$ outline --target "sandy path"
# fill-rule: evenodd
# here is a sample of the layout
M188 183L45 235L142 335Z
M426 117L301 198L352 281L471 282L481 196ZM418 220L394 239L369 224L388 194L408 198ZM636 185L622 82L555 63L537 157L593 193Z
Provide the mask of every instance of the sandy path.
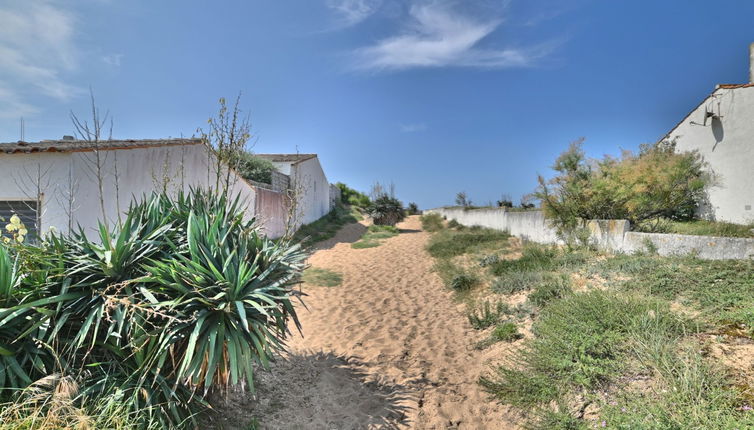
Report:
M258 417L261 429L375 429L380 428L421 429L514 429L515 414L489 399L476 382L480 375L489 371L491 359L500 357L500 350L478 351L473 346L480 334L471 328L464 313L464 306L453 301L452 293L445 288L437 275L431 271L433 260L424 249L430 234L420 231L419 217L410 217L398 226L403 232L375 248L353 249L350 245L366 230L363 224L346 225L335 238L320 244L309 260L313 266L334 270L343 274L343 285L336 287L303 286L307 309L299 308L304 337L295 335L289 345L291 353L287 360L278 360L269 372L259 372L257 401L241 396L233 402L223 428L245 428L250 416Z

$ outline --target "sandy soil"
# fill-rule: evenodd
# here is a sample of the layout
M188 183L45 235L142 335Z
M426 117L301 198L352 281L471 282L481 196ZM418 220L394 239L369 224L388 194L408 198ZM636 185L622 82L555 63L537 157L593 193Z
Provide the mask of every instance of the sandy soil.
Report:
M418 217L411 217L397 227L403 230L399 236L386 240L378 248L352 249L350 244L358 239L365 229L359 224L345 226L335 238L320 244L310 259L312 266L338 271L343 275L343 285L336 287L303 286L307 309L300 309L303 337L296 335L290 344L291 355L288 361L278 361L270 372L259 373L259 402L238 405L252 410L264 429L353 429L376 428L447 429L515 429L516 414L491 400L477 385L479 376L489 372L492 361L504 346L480 351L473 348L480 335L471 328L464 313L464 305L454 302L452 295L431 270L433 260L424 250L429 234L421 231Z

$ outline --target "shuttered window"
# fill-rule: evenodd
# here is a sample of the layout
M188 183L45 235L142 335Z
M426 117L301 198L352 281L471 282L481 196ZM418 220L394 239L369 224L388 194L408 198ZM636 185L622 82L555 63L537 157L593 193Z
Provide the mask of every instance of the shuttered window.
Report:
M27 238L34 241L37 237L37 230L39 227L39 202L31 200L0 200L0 226L2 229L0 235L5 236L9 234L5 228L13 215L18 215L28 232Z

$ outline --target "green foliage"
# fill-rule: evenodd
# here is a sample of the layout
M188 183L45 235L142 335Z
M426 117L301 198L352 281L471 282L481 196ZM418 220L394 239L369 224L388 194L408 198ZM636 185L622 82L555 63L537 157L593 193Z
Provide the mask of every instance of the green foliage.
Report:
M457 291L463 291L471 289L475 285L480 281L476 276L466 273L459 273L450 280L449 287Z
M302 279L305 282L310 285L329 287L334 287L342 284L342 276L340 273L327 269L311 267L304 271Z
M417 204L413 202L410 202L406 211L408 215L416 215L420 214L420 211Z
M293 237L294 241L301 242L303 246L308 247L320 242L334 237L337 233L344 225L357 222L361 219L361 215L354 209L344 206L338 205L329 213L318 220L300 227Z
M463 191L456 194L455 201L456 205L465 208L470 208L472 205L472 201L468 198L467 193Z
M442 216L436 213L430 213L421 216L422 230L429 232L436 232L444 228L444 222Z
M562 274L558 275L552 275L537 284L533 291L529 294L528 299L531 303L537 306L542 307L554 300L562 298L572 293L569 276Z
M244 178L250 180L267 184L272 184L272 172L276 171L274 164L268 160L256 156L252 153L247 151L236 151L231 155L229 155L229 165L235 168L238 173Z
M454 219L450 219L452 220L448 221L447 226L448 228L457 229L463 227L459 222Z
M546 216L550 218L563 236L580 226L584 219L627 219L635 225L658 217L674 220L691 220L697 208L705 199L705 188L711 181L701 157L697 152L676 153L674 143L665 142L643 147L638 156L626 151L620 159L606 157L601 160L587 160L581 147L582 141L576 141L557 160L552 168L560 174L548 182L539 177L540 185L534 196L542 201Z
M486 247L498 247L500 248L508 246L509 233L490 229L479 229L466 229L458 231L445 229L432 236L427 247L428 252L434 257L439 258L447 258L462 255L476 249L482 249Z
M499 256L496 254L489 254L491 255L486 255L479 260L479 266L482 267L486 267L499 262L500 260Z
M545 307L533 327L534 340L516 356L517 367L500 367L497 380L483 379L483 386L502 401L521 407L532 407L548 403L569 390L580 388L591 389L616 377L621 369L626 365L626 355L631 338L651 336L667 341L674 339L690 329L687 324L669 311L668 306L654 300L625 297L599 291L570 295Z
M497 325L491 334L491 339L498 341L503 341L510 342L522 338L522 335L518 331L516 324L512 322L505 322Z
M666 233L722 237L734 237L749 238L754 237L754 224L743 225L725 222L701 220L682 221L673 221L665 219L659 219L642 223L632 227L635 231Z
M25 275L0 305L0 342L9 346L2 359L15 361L0 372L0 387L16 390L55 373L71 378L81 387L70 402L81 409L92 405L127 415L140 426L180 427L190 425L194 415L207 407L202 393L242 381L253 389L254 364L265 366L273 353L281 350L288 335L288 321L298 322L292 299L292 286L297 283L303 268L304 253L284 241L274 242L261 235L253 220L245 221L240 203L199 190L173 199L161 193L132 204L123 223L110 232L102 225L94 241L82 231L66 236L51 236L38 246L26 246L19 250ZM0 255L0 273L8 273L8 259Z
M522 255L519 259L511 260L502 260L490 266L490 270L495 275L516 280L517 272L535 272L550 271L558 269L575 268L586 264L589 254L584 251L580 251L568 252L552 246L541 245L533 243L527 243L522 250ZM531 281L533 282L537 275L533 275ZM511 292L518 291L513 289ZM519 291L526 288L520 288Z
M381 240L390 238L396 236L400 233L399 229L393 226L387 225L371 225L358 241L351 244L352 248L357 249L372 248L381 245Z
M481 306L474 309L469 312L468 317L470 323L473 328L479 330L493 326L502 320L502 318L510 312L510 308L508 304L502 301L496 302L493 306L489 301L485 301Z
M375 225L384 225L393 226L404 219L405 215L402 203L395 198L387 195L382 195L374 200L367 211L370 217L372 218Z
M345 184L341 182L336 183L336 185L341 191L341 203L345 205L349 205L363 209L367 209L371 203L369 197L365 194L355 190L349 187Z

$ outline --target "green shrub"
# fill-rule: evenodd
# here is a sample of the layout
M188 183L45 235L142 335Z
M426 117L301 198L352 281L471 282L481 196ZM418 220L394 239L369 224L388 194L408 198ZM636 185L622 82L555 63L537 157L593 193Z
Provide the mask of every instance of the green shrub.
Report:
M468 319L472 327L478 330L490 327L500 322L503 316L511 312L509 305L507 303L500 301L495 303L494 307L489 301L485 301L482 306L471 310L468 315Z
M430 213L421 216L422 229L429 232L435 232L440 230L444 228L443 219L439 214L434 213Z
M573 269L578 267L585 266L590 256L586 251L562 251L553 246L542 245L531 243L527 243L522 250L522 255L519 259L511 260L502 260L490 266L491 272L497 276L506 276L516 272L527 272L548 271L564 269Z
M548 277L538 284L533 291L529 294L528 298L531 303L537 306L542 307L554 300L562 298L572 293L570 278L566 275L556 275Z
M371 202L368 196L365 194L355 190L349 187L345 184L341 182L335 184L339 189L341 193L341 203L345 205L349 205L363 209L367 209Z
M456 229L457 228L462 227L462 226L459 222L454 219L452 219L447 223L447 227L450 228Z
M510 342L522 338L522 335L518 331L516 324L512 322L505 322L496 326L491 335L491 338L497 341L503 341Z
M451 280L449 284L450 288L457 291L463 291L471 289L475 285L480 281L476 276L466 273L462 273L454 276Z
M398 199L386 195L378 197L367 209L369 215L371 216L375 225L386 225L393 226L404 219L405 215L402 204Z
M479 262L480 267L486 267L496 263L500 260L499 256L496 254L490 254L492 255L487 255L480 259Z
M228 162L231 167L232 165L243 178L267 184L272 184L272 172L276 171L274 164L268 160L258 157L247 151L240 151L231 156Z
M417 215L421 213L419 209L417 204L413 202L410 202L406 211L408 215Z
M654 145L642 145L639 155L625 152L619 160L608 156L601 160L587 160L581 147L582 141L572 143L568 150L559 156L553 167L559 174L550 181L539 178L539 187L535 195L541 202L546 215L563 235L581 226L583 220L596 219L628 219L634 225L658 218L665 218L673 220L691 220L698 206L705 200L705 187L712 181L699 152L676 152L674 142L660 142Z
M244 213L238 201L199 191L173 198L158 194L131 205L123 224L110 231L101 225L97 239L91 241L83 231L63 237L52 235L38 246L26 246L18 252L26 259L21 266L30 274L22 279L0 310L0 342L10 341L2 359L15 361L14 376L0 378L4 388L16 391L32 381L58 374L73 378L80 388L71 402L77 408L92 404L127 415L140 426L190 427L194 416L208 406L202 393L244 381L251 389L255 364L265 366L273 353L281 350L288 335L288 321L299 322L292 302L293 288L302 274L304 253L284 241L274 242L261 235L253 221L244 221ZM0 273L7 273L7 259L0 257Z

